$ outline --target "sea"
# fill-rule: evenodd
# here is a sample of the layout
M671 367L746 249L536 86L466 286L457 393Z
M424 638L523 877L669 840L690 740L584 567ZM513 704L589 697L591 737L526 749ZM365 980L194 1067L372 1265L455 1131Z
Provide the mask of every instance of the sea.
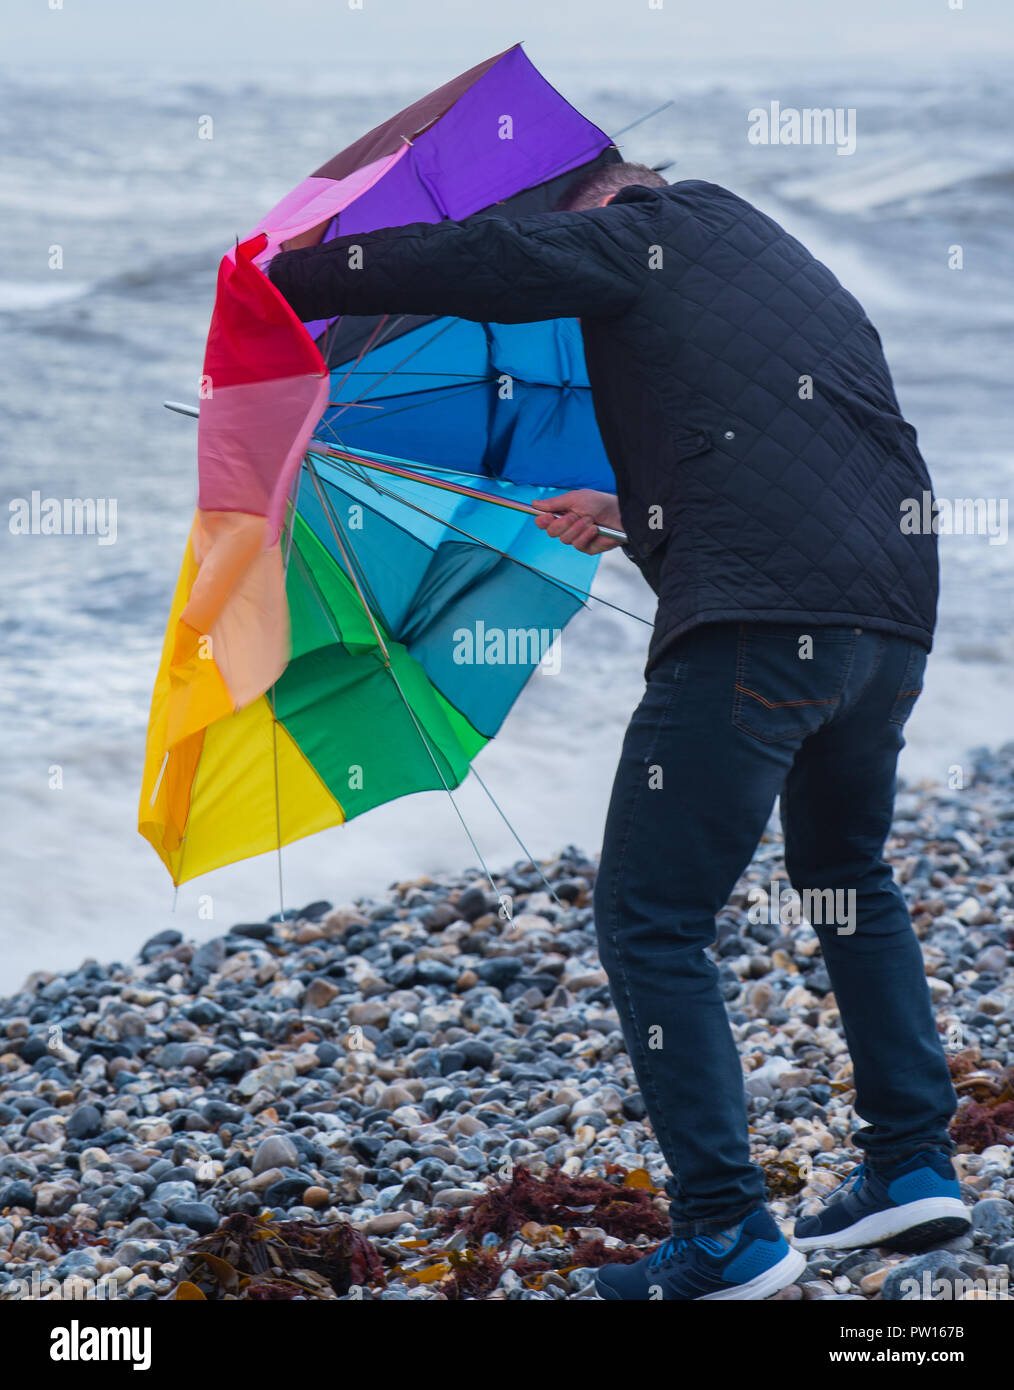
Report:
M282 852L238 864L176 889L135 825L148 704L172 592L195 501L196 423L162 409L164 399L195 400L219 257L289 188L360 134L468 64L410 70L213 72L0 69L0 421L0 481L8 505L39 496L116 500L116 537L17 535L1 527L0 820L4 864L0 889L0 990L14 990L30 971L129 958L151 934L170 926L199 939L320 898L346 903L401 879L477 866L476 856L444 791L408 797ZM1008 73L988 58L964 58L946 67L828 61L781 71L748 62L673 74L659 61L623 72L577 60L546 75L591 119L615 136L628 160L667 164L668 179L703 178L734 188L799 236L863 303L882 336L903 411L916 428L939 497L993 500L997 534L942 534L942 595L936 648L900 765L905 780L960 783L970 750L1014 738L1013 548L998 522L1014 484L1014 165ZM602 560L592 599L566 630L559 670L539 671L476 766L500 810L471 777L455 796L477 846L494 872L528 853L547 858L571 844L596 853L624 727L640 695L653 595L619 551ZM748 134L775 100L780 111L833 108L853 113L854 152L840 154L835 143L753 143Z

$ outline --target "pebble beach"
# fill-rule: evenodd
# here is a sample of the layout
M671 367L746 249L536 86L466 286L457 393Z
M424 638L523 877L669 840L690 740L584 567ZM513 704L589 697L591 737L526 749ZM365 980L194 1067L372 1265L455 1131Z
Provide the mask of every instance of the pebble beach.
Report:
M0 1005L0 1298L492 1300L590 1299L595 1265L638 1258L666 1235L665 1169L646 1117L596 951L591 897L595 860L571 845L537 867L520 862L496 876L511 916L474 867L457 876L394 882L384 896L335 905L324 902L232 928L198 945L172 929L148 938L138 923L138 955L128 962L87 961L70 973L37 972ZM952 1129L962 1190L974 1221L972 1233L915 1257L883 1249L817 1252L779 1301L1009 1297L1014 1268L1014 894L1014 745L974 754L961 787L902 786L888 855L911 911L961 1106ZM744 1067L754 1159L766 1170L772 1213L784 1230L819 1204L858 1164L850 1061L815 932L802 920L758 920L751 889L785 883L781 839L773 824L719 921L713 953Z

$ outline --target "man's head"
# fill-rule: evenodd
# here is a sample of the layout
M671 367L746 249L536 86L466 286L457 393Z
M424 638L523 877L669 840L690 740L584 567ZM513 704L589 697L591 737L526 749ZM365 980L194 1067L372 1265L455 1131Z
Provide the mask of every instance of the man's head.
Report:
M657 171L642 164L628 163L612 163L601 166L570 186L557 205L557 210L581 210L604 205L622 189L630 185L649 186L666 186L667 181Z

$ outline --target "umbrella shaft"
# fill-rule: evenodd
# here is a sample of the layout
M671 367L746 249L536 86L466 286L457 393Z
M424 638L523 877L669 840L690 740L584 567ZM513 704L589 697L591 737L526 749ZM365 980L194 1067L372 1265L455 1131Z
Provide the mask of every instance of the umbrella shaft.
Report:
M415 481L490 503L534 515L542 514L540 510L531 505L496 496L462 485L438 480L428 475L417 473L412 470L347 453L315 439L310 442L315 452L378 470L396 476ZM626 543L628 539L624 532L610 527L599 525L596 530L601 537ZM196 418L200 414L197 407L174 402L163 402L167 409Z
M436 479L429 475L417 473L412 470L347 453L314 440L312 444L314 451L406 479L425 483L430 486L533 515L544 514L541 510L529 504L500 497L463 485ZM599 535L605 538L626 542L627 538L624 532L600 524L597 529Z

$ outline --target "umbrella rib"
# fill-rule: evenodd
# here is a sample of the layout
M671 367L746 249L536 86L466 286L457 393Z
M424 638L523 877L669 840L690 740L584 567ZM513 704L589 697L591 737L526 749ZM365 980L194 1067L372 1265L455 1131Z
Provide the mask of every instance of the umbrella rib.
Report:
M341 526L329 498L321 497L321 490L325 485L314 467L309 454L304 457L304 462L315 477L315 489L328 514L329 525L334 534L336 525ZM383 608L372 588L365 570L359 566L359 580L373 609L379 614L383 616ZM341 548L341 541L338 542L341 549L342 556L347 566L351 566L353 558L351 542L346 536L347 546Z
M323 344L320 350L330 373L331 368L328 362L328 355L333 344L331 336L333 328L343 320L344 315L338 314L329 321L327 328L322 336ZM383 345L384 341L391 336L407 315L403 313L397 313L381 334L377 342L372 345L374 350ZM391 316L385 313L380 323L370 336L370 341L362 348L346 376L351 375L355 367L362 358L369 347L372 339L380 328L384 328L384 321Z
M382 417L364 417L350 420L342 429L346 430L364 424L375 423L381 418L385 421L397 414L433 405L433 399L416 400L415 402L392 409L386 409L380 404L362 407L384 411ZM450 390L446 388L432 388L427 392L427 396L435 396L439 395L442 403L455 398L469 391L488 386L495 379L490 377L470 378L467 385ZM334 421L323 416L316 427L318 429L322 426L329 431L335 443L347 448L335 428ZM334 401L328 405L347 409L362 405L361 397L356 400L348 402ZM484 474L475 474L474 476L489 477Z
M430 371L399 371L395 370L394 374L399 376L414 377L432 377L449 378L473 381L483 380L487 381L493 379L488 376L470 372ZM369 375L374 375L374 372L362 373L355 369L355 363L346 376ZM335 405L345 404L345 402L333 401L329 403Z
M277 680L270 688L270 704L272 715L272 739L276 834L276 843L280 921L285 922L281 819L277 737L278 723L275 699ZM283 580L287 576L292 550L302 472L299 468L292 484L288 501L288 530L286 535L283 563Z
M308 455L306 459L317 496L325 513L347 569L349 577L355 588L374 633L377 642L383 654L385 665L390 666L390 654L364 595L344 542L339 534L339 525L329 502L325 497L319 476Z
M452 390L445 387L430 388L426 395L440 398L441 403L482 387L487 387L496 379L492 377L478 377L469 379L467 385L457 387ZM383 409L382 417L361 417L347 422L343 429L374 423L380 418L385 421L398 414L432 405L433 399L415 400L410 404L400 406L394 409ZM350 408L361 403L361 397L355 401L335 403ZM332 421L326 421L327 426L333 430Z
M277 740L278 722L275 701L275 686L271 685L270 704L272 715L272 740L274 784L277 854L278 883L280 922L284 924L286 917L284 905L284 896L282 854L280 795L278 768L278 751Z
M435 755L429 739L407 697L391 662L389 651L380 634L356 576L353 572L350 560L346 558L350 578L384 655L384 666L393 681L398 694L411 719L422 744L434 767L459 821L500 904L505 905L506 895L501 892L454 797L453 792ZM331 526L344 557L347 557L347 550L337 534L341 524L332 514L329 500L325 497L315 469L307 458L315 488L322 505L328 513ZM511 915L505 906L506 917L511 921ZM318 600L323 604L322 596L318 593Z
M384 455L353 452L344 444L341 449L336 449L318 440L312 442L309 452L327 459L338 459L364 466L392 477L405 479L411 482L422 482L437 489L537 517L540 513L533 503L513 500L490 492L418 473L400 463L389 462ZM625 533L599 524L596 529L601 536L625 543L629 540ZM487 475L485 481L497 481L494 475ZM364 482L366 475L360 475Z
M443 466L428 461L413 465L436 474L447 474L453 477L464 477L471 478L487 483L494 481L502 485L513 487L528 487L534 485L529 481L516 479L503 475L472 471L459 467ZM358 459L365 467L375 466L377 460L359 455ZM343 438L335 433L334 442L347 450L351 454L351 450L344 442ZM370 481L365 474L357 474L364 483ZM417 479L424 481L432 481L421 474L416 474ZM537 486L551 487L551 484L533 484ZM495 503L496 499L491 497L487 500ZM351 462L351 458L344 461Z
M572 156L562 162L540 181L540 185L546 183L561 174L582 167L573 162L575 158L580 159L586 154L593 154L601 148L596 144L587 147L576 156ZM609 145L618 149L617 141L618 137L665 110L670 106L674 104L673 100L669 100L631 122L626 126L617 131L609 141ZM499 202L490 206L499 206ZM480 212L488 210L481 208Z
M424 507L419 504L371 479L364 477L353 468L344 468L336 463L332 465L336 471L344 472L378 492L421 514L471 541L484 547L563 590L581 599L593 600L647 626L653 626L650 621L590 591L586 591L569 584L505 551Z
M344 404L345 410L363 400L370 391L375 389L420 352L437 340L440 336L461 320L457 317L447 318L440 329L429 338L415 348L392 368L371 385L367 387L353 400Z
M507 897L499 888L468 826L435 756L429 740L408 700L392 666L388 665L388 669L400 697L411 718L422 743L442 783L458 819L501 906L503 906L508 920L512 920L511 913L506 905ZM469 762L470 770L474 770Z
M283 564L283 575L287 574L295 528L295 520L298 510L298 503L301 484L302 469L297 469L290 491L288 518L288 527Z
M530 483L488 473L473 472L462 468L438 465L428 462L416 465L432 473L439 474L447 474L453 477L464 477L473 478L486 483L493 481L514 487L531 486ZM356 459L368 467L375 461L358 455ZM348 449L341 438L337 437L335 442L342 447ZM363 482L370 481L364 472L361 476ZM424 474L415 476L423 478ZM352 460L346 459L346 463Z
M631 122L627 125L616 132L613 138L614 144L617 137L626 133L634 128L664 111L674 104L674 100L670 99L647 113Z
M474 766L470 763L470 770L478 782L484 792L534 869L545 885L560 908L566 910L566 905L561 900L508 817Z
M374 340L381 331L390 316L386 313L379 320L373 331L365 341L353 363L336 387L331 388L337 394L348 378L362 361L364 356L370 350Z
M277 681L270 687L270 703L272 715L272 739L276 834L276 844L280 921L284 924L285 920L283 868L279 770L278 761L278 722L275 697ZM287 577L294 537L302 470L298 469L290 491L288 518L288 532L286 537L283 564L283 581Z

